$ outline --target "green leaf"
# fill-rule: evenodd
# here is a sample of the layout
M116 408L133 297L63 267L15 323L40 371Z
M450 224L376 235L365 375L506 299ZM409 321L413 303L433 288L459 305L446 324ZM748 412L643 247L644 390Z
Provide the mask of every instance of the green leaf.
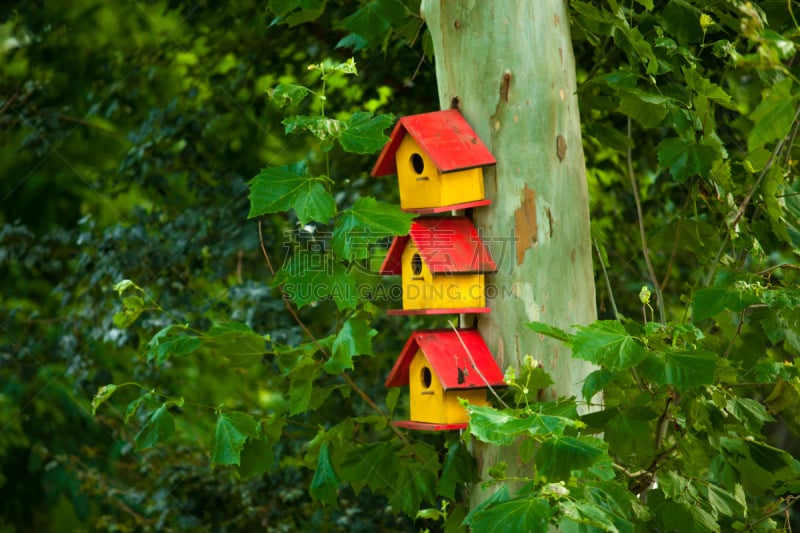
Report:
M498 410L491 407L471 405L466 407L470 415L469 430L471 435L486 443L504 446L512 444L521 435L536 436L555 434L561 434L566 427L579 425L579 421L564 417L538 413L534 413L524 417L517 417L511 412Z
M719 356L714 353L699 349L697 350L674 350L653 352L640 366L643 377L663 385L673 385L682 390L714 383L716 372L716 366Z
M260 362L267 350L264 338L251 330L248 325L238 322L233 322L225 324L216 325L211 328L204 339L204 344L213 350L218 355L229 359L234 367L248 367Z
M598 321L590 325L579 327L572 341L573 356L612 369L624 369L637 364L645 357L646 353L644 347L625 331L624 327L618 321Z
M323 116L306 116L300 115L285 118L282 122L285 126L285 134L290 134L302 131L307 131L321 141L322 149L327 152L333 147L333 143L339 136L346 126L344 122Z
M344 150L348 152L362 154L370 154L382 149L389 139L383 132L394 122L394 116L387 114L372 117L372 113L364 112L356 112L345 123L345 128L339 136L339 142Z
M549 530L550 508L547 499L530 495L494 504L473 513L467 518L471 531L483 533L505 533L510 532L545 533Z
M307 411L312 400L313 382L319 372L319 368L315 360L311 359L304 359L296 364L290 374L289 403L290 401L290 416Z
M354 448L347 453L340 466L339 472L343 480L351 485L357 495L366 484L374 491L393 487L397 476L397 464L392 442L377 442Z
M344 20L340 26L363 39L364 47L377 45L383 42L393 27L398 27L405 22L408 12L402 2L398 0L372 0ZM340 41L336 47L345 46L350 43ZM354 48L356 52L362 48Z
M437 495L443 496L451 500L455 500L456 496L456 487L462 484L472 482L475 476L474 467L474 460L465 447L460 441L455 441L449 448L442 467L442 472L437 487Z
M711 147L698 144L694 142L686 141L676 138L670 138L662 141L657 147L659 164L661 167L668 168L674 179L680 183L685 183L690 177L697 175L708 177L714 162L717 158L717 152Z
M173 417L168 411L167 404L163 403L159 408L152 412L145 424L142 427L135 437L136 450L141 450L153 447L160 443L164 443L171 437L174 432L175 425Z
M362 319L351 318L346 321L333 342L331 358L323 366L324 370L331 374L339 374L345 370L354 368L352 358L358 355L374 355L371 340L378 332L371 328L366 320Z
M314 499L332 506L333 508L338 509L338 490L340 483L331 463L329 453L327 442L323 442L318 455L316 469L310 487L309 492Z
M748 150L753 150L773 141L784 138L788 133L794 119L798 96L792 94L792 79L788 77L766 89L762 100L749 117L754 123L753 127L748 136Z
M117 292L120 297L123 293L130 288L132 288L141 292L144 292L143 289L130 280L129 279L125 279L118 282L113 286L113 290Z
M714 316L726 309L736 312L738 312L750 306L761 302L761 300L753 294L742 291L737 289L712 287L703 289L696 290L693 295L692 310L692 317L695 322Z
M570 334L556 327L543 323L535 321L527 324L527 327L538 333L563 342L569 344L572 340L573 336Z
M658 126L667 114L669 109L667 104L671 99L654 93L650 93L637 89L624 89L620 91L620 100L617 110L622 113L638 122L646 128L652 128Z
M614 524L613 517L607 510L594 504L580 501L561 500L558 504L559 509L564 519L593 528L603 531L614 533L618 533L618 530ZM568 526L562 522L559 531Z
M439 467L438 454L434 448L424 443L416 443L409 445L408 450L398 454L395 458L396 468L396 478L389 481L391 487L388 492L389 502L392 507L401 510L409 516L414 516L423 501L434 501Z
M301 308L313 302L324 300L332 297L340 309L353 308L358 301L357 285L356 280L344 265L336 260L332 253L309 250L297 250L293 256L285 263L272 282L277 285L283 285L283 292Z
M292 167L274 167L262 169L260 173L250 181L250 199L251 205L248 218L253 218L264 214L283 212L294 209L300 223L304 224L310 221L328 222L334 215L336 210L335 201L326 188L326 179L321 177L314 178L307 176L307 170L304 165L296 165Z
M148 392L133 400L127 405L124 419L124 423L127 424L137 411L139 407L143 402L145 400L149 398L152 393Z
M720 86L713 83L708 79L699 74L695 68L688 68L684 67L682 70L686 81L689 88L726 108L733 110L738 110L731 100L731 96Z
M612 381L616 374L617 373L609 369L600 369L591 372L585 379L581 391L583 398L588 402L599 392L601 391Z
M605 455L607 445L602 441L593 437L554 436L543 442L536 454L535 461L540 474L552 482L562 480L569 480L571 471L584 469L590 467L600 458Z
M270 97L280 108L290 104L296 104L300 102L309 94L309 90L303 86L291 84L278 84L273 90L270 95Z
M97 392L94 396L91 403L92 409L92 416L95 416L98 407L102 404L106 402L117 389L117 386L114 384L108 384L99 388Z
M187 355L197 350L202 346L202 342L199 337L188 335L180 335L178 336L169 337L165 340L161 340L155 350L149 350L147 360L151 361L155 356L157 364L163 364L171 356L178 356Z
M361 197L355 203L352 209L340 212L337 221L333 236L333 248L338 257L349 260L356 259L366 259L369 254L368 244L390 236L407 234L415 215L403 212L399 206L378 201L370 197Z
M243 479L247 479L251 477L261 475L271 469L274 463L274 452L271 444L267 440L250 438L245 443L240 455L239 476Z
M213 465L224 465L233 464L240 465L240 455L247 437L256 438L259 432L256 420L251 416L245 413L219 411L217 419L212 444L211 461Z
M269 0L268 6L270 11L276 15L275 19L269 25L286 24L291 27L314 20L321 16L325 8L326 0Z

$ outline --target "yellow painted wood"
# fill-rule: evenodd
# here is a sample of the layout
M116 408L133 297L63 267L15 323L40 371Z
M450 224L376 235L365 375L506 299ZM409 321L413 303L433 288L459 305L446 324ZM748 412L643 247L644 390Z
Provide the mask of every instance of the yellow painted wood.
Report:
M408 310L433 309L451 309L485 307L485 276L481 274L432 274L426 262L420 257L417 246L410 239L402 255L402 267L403 309Z
M446 206L484 199L484 191L483 174L480 168L442 174L431 159L410 135L406 135L401 141L395 154L399 185L401 209L415 209Z
M449 391L444 391L441 383L422 352L419 349L412 359L409 368L410 418L414 422L443 423L449 424L468 422L468 414L459 402L459 398L466 399L469 403L477 405L487 405L485 389L477 389Z

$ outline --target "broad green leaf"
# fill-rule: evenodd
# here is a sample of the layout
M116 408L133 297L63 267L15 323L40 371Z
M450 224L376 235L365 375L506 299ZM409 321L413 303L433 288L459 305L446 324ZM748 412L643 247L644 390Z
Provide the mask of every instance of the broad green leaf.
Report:
M392 28L405 22L408 12L400 0L371 0L342 22L340 26L363 39L364 47L377 45L384 41ZM340 41L337 48L351 44ZM354 48L355 52L361 48Z
M691 177L697 175L708 177L714 162L717 158L717 152L711 147L675 138L670 138L662 141L657 147L659 164L661 167L668 168L674 179L680 183L684 183Z
M371 328L366 320L358 318L350 318L344 324L333 342L331 358L322 366L327 373L334 374L339 374L345 370L354 368L352 360L355 355L374 355L371 340L378 332Z
M697 350L673 350L652 352L640 366L643 377L663 385L673 385L682 390L715 383L716 367L719 356L714 353L699 349Z
M559 510L564 519L602 531L613 533L620 533L614 524L613 517L607 510L594 504L580 501L561 500L558 503ZM568 525L563 522L559 530L564 530Z
M212 444L211 459L212 465L240 464L240 455L247 437L258 438L258 426L256 420L248 414L239 412L226 412L220 411L218 414Z
M684 0L670 0L665 7L661 16L661 22L665 30L670 34L676 37L682 45L699 42L703 39L704 34L700 25L700 18L702 13L698 8L691 5L691 3Z
M310 495L315 499L338 509L338 491L340 483L331 463L327 442L323 442L318 455L316 469L309 490Z
M538 333L550 337L568 344L572 341L573 336L570 334L556 327L540 322L532 322L527 324L528 327Z
M754 399L733 397L729 399L726 405L726 411L731 414L745 425L746 429L752 434L760 434L764 423L774 421L773 417L767 412L766 407ZM769 397L764 401L772 408ZM796 395L792 400L800 400L800 395ZM773 412L777 412L773 408Z
M113 290L117 292L120 297L123 293L130 288L143 292L141 288L132 281L128 279L125 279L118 282L113 286Z
M636 2L644 7L649 11L653 10L654 7L653 0L636 0Z
M250 199L251 205L248 218L253 218L264 214L283 212L294 209L300 223L304 224L310 221L328 222L334 215L336 210L335 201L326 188L326 179L321 177L314 178L307 176L307 169L302 165L297 165L293 167L274 167L262 169L260 173L250 181Z
M270 95L270 97L279 107L283 107L287 105L296 104L300 102L309 94L309 90L303 86L291 84L278 84L273 90Z
M322 15L326 4L326 0L269 0L268 6L270 11L276 15L275 19L271 21L270 25L282 24L286 24L291 27L311 21L316 19Z
M708 79L699 74L695 68L688 68L684 67L682 70L686 81L689 88L717 103L729 109L736 110L736 107L731 100L731 96L720 86L713 83Z
M355 278L347 272L347 268L341 263L337 261L332 253L316 251L298 250L283 266L274 279L273 284L282 285L284 294L290 298L301 308L311 303L331 298L335 301L339 309L351 308L358 300L357 286Z
M637 364L645 357L646 353L644 347L625 331L624 327L618 321L598 321L587 326L580 326L572 341L573 357L583 359L599 365L613 369L624 369Z
M748 136L748 150L753 150L773 141L784 138L788 133L792 125L797 104L798 96L792 94L792 79L788 77L766 89L762 100L749 117L754 123L753 127Z
M610 419L605 426L605 438L615 455L640 464L645 464L652 459L655 453L653 442L653 436L655 432L655 422L659 415L649 407L634 405L630 407L620 409L617 415Z
M584 469L591 466L606 453L607 445L599 439L592 437L553 436L543 442L536 454L535 461L540 474L552 482L562 480L569 480L571 471Z
M585 379L581 391L583 398L588 402L599 392L603 390L613 379L616 373L609 369L599 369L591 372Z
M654 93L650 93L637 89L625 89L620 91L620 100L617 110L622 113L638 122L646 128L652 128L658 126L667 114L669 109L667 104L671 99Z
M547 414L535 413L522 417L517 417L506 411L502 411L489 407L470 405L466 407L470 415L469 429L471 435L486 443L503 446L510 445L520 436L539 436L562 433L567 426L573 427L580 424L578 421L561 416L555 416Z
M357 495L366 484L374 491L393 487L397 476L397 464L392 442L377 442L354 448L348 452L339 467L339 473L342 479L351 485Z
M443 496L451 500L455 500L456 496L456 487L461 484L472 482L475 477L474 466L474 460L465 447L460 441L455 441L449 448L442 467L442 472L437 487L437 495Z
M94 416L99 406L107 401L111 396L117 389L117 385L113 384L108 384L99 388L97 392L94 396L91 403L92 409L92 416Z
M303 359L295 365L290 374L289 400L290 404L290 416L307 411L312 400L313 382L319 373L320 369L317 365L317 362L312 359Z
M509 532L546 533L549 529L549 522L551 510L547 499L531 495L512 499L492 505L470 514L468 518L471 531L483 533L505 533Z
M274 461L274 452L271 444L263 439L258 439L250 438L245 443L240 455L239 475L243 479L247 479L254 476L260 476L272 468Z
M148 361L150 361L155 357L157 364L163 364L169 357L187 355L199 349L202 345L200 338L192 335L177 335L179 336L168 337L164 340L160 341L156 349L148 351Z
M369 244L388 237L407 234L415 215L403 212L399 206L378 201L370 197L361 197L355 203L352 209L346 210L339 213L333 236L333 248L338 257L349 260L356 259L366 259L369 255Z
M637 60L641 62L645 67L648 74L653 75L657 73L658 69L658 60L652 50L650 44L636 27L631 28L626 25L619 29L621 30L612 33L616 44L627 53L633 63Z
M423 443L412 443L404 450L400 451L395 458L397 478L390 480L391 486L388 492L389 504L410 516L414 516L423 501L434 501L436 496L436 488L439 469L438 452L432 447Z
M163 403L160 407L153 411L146 422L135 436L136 449L141 450L153 447L160 443L164 443L171 437L174 432L175 425L173 417L168 411L166 403Z
M345 123L345 127L339 137L339 142L345 151L360 154L371 154L381 149L389 139L383 132L393 123L394 119L392 115L379 115L373 118L371 113L363 112L356 112Z
M285 126L285 134L296 133L302 131L307 131L320 140L323 151L328 151L332 148L334 140L337 139L346 126L343 121L322 116L307 116L299 115L285 118L282 122Z
M124 419L124 423L128 424L130 420L136 413L139 407L144 401L150 397L150 393L149 392L140 396L132 401L127 405Z
M235 322L224 324L216 325L211 328L204 339L204 344L213 350L217 354L230 360L234 367L247 367L259 363L266 352L266 343L264 338L251 330L246 324Z
M773 413L779 413L788 408L797 406L800 401L800 380L796 377L791 380L780 379L776 383L769 395L764 401ZM772 421L771 417L763 421ZM764 408L759 403L758 406ZM749 400L754 402L756 400Z
M692 317L695 322L714 316L726 309L736 312L738 312L752 305L760 303L760 299L753 294L745 292L741 290L730 288L719 288L714 287L696 290L693 295L692 310Z

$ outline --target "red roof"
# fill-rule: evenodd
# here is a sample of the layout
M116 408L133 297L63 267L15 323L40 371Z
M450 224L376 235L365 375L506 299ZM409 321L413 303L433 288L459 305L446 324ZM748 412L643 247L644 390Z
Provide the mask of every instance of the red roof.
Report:
M406 133L410 135L433 161L441 173L445 173L495 164L496 160L465 120L459 111L455 109L439 111L403 117L397 123L387 143L380 154L371 174L375 177L397 173L395 154Z
M433 274L450 273L474 273L495 272L497 268L473 223L466 216L449 216L445 217L423 217L415 219L411 225L408 236L395 237L389 249L379 272L385 275L402 274L402 254L410 237L419 250L420 255Z
M442 329L438 330L413 331L384 384L388 387L408 385L410 363L417 351L421 350L445 389L465 389L486 388L487 384L492 387L504 386L503 374L478 331L463 329Z

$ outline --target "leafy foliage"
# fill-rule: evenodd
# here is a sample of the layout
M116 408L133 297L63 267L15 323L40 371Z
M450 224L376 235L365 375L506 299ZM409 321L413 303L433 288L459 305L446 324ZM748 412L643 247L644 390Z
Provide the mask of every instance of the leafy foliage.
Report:
M471 422L463 436L405 433L389 425L399 397L381 385L410 327L382 316L388 287L374 275L391 236L407 233L411 218L396 207L396 186L366 174L394 116L434 109L436 92L417 1L269 0L266 28L262 4L240 0L221 6L176 1L126 5L96 0L65 6L16 1L0 9L0 126L0 156L9 179L0 184L1 361L0 510L5 524L35 530L303 530L590 531L766 531L794 526L798 475L800 308L796 260L800 246L800 207L796 180L798 119L797 30L792 2L570 1L592 212L592 229L607 276L597 267L601 321L567 330L538 322L528 326L569 346L572 356L598 366L583 382L582 397L542 403L538 392L551 386L546 355L536 353L508 372L503 406L470 406ZM470 445L502 447L485 486L494 492L482 505L468 510L465 485L476 481Z

